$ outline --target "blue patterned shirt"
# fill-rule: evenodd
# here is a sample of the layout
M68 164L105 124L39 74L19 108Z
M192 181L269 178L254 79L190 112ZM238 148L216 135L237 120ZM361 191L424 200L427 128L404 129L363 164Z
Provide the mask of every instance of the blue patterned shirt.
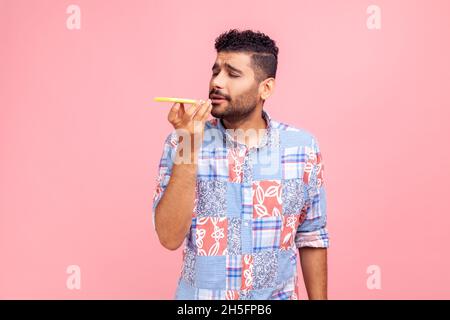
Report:
M323 176L323 162L317 139L307 131L273 120L267 112L262 111L267 127L259 144L251 149L233 138L220 120L215 118L205 123L204 139L198 156L196 194L191 226L185 240L183 251L183 263L174 299L255 299L260 300L275 299L298 300L297 265L298 248L305 247L328 248L329 242L326 220L326 200ZM155 209L169 183L178 140L177 134L174 130L166 139L157 177L157 184L153 197L153 225Z

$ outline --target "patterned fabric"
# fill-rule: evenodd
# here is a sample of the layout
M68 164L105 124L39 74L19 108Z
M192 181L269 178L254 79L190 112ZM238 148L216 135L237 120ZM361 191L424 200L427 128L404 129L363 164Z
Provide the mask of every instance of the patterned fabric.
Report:
M176 299L227 299L236 300L271 299L298 300L297 272L298 248L305 247L329 248L329 239L326 224L326 198L323 173L324 169L322 157L316 138L305 130L272 120L267 111L262 111L267 127L259 144L250 148L236 140L217 118L205 123L204 141L200 149L197 168L196 196L192 216L192 222L183 251L183 264L175 296ZM177 146L178 137L175 131L167 137L160 162L156 188L153 197L153 225L155 210L169 183Z

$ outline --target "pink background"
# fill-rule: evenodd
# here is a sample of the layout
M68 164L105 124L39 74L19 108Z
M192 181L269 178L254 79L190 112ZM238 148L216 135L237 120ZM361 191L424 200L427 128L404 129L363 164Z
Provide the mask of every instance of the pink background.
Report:
M276 91L265 107L273 118L311 131L318 137L325 162L331 247L329 251L329 298L334 299L450 298L449 224L450 152L448 147L450 107L450 1L365 1L361 0L315 1L125 1L96 0L58 1L0 0L0 298L79 299L103 298L122 299L172 299L181 267L181 249L172 253L160 246L151 221L151 206L158 164L164 139L172 128L166 119L170 104L152 103L153 96L176 96L192 98L207 98L210 69L215 59L214 40L220 33L231 28L260 30L272 37L280 48ZM66 7L76 3L81 9L81 30L68 30ZM368 30L366 8L372 4L381 7L381 30ZM69 290L66 286L68 265L78 265L81 269L81 290ZM366 284L369 265L378 265L381 271L381 290L369 290Z

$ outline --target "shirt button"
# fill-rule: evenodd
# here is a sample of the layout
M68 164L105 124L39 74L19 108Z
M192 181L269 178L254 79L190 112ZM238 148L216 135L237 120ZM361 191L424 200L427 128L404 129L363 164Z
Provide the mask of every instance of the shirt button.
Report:
M249 222L248 221L244 221L244 226L247 227L249 226Z

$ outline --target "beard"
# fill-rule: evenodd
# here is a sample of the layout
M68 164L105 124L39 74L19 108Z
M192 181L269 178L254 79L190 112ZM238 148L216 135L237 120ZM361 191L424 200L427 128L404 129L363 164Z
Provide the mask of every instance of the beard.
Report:
M226 101L218 105L214 105L211 111L211 115L216 118L225 120L229 122L238 122L247 118L251 114L253 113L256 108L258 100L257 99L258 88L256 86L245 93L238 96L232 99L227 98Z

